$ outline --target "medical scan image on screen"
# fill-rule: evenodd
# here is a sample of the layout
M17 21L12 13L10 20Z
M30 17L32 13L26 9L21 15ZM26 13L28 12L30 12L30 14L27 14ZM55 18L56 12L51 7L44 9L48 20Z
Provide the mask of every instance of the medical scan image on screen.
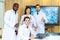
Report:
M60 7L51 6L53 7L46 6L48 7L41 7L40 10L41 11L46 14L47 20L48 20L47 24L58 24L58 8ZM31 15L34 15L35 10L36 12L36 7L30 7L31 9Z

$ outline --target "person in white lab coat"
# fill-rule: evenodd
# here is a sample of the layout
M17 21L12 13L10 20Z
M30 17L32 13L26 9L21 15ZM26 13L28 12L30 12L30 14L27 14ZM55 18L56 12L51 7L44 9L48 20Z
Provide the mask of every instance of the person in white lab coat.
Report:
M26 7L25 9L25 13L24 14L21 18L20 25L24 24L24 23L23 21L24 17L28 16L26 17L30 17L30 23L31 27L34 26L35 26L34 18L31 14L30 11L30 7Z
M36 13L35 11L34 16L36 23L36 28L37 26L36 30L36 34L40 33L43 34L45 33L45 23L47 23L47 19L45 14L44 13L40 11L40 5L38 3L36 6Z
M29 24L30 24L30 18L29 17L25 17L24 20L24 24L19 26L17 38L17 40L27 40L35 38L33 37L35 36L30 36L31 30L32 30Z
M15 35L15 30L18 26L18 14L16 13L18 9L19 5L18 3L14 3L13 5L13 9L12 10L8 10L5 14L4 19L4 24L2 36L2 40L17 40L15 39L16 33Z

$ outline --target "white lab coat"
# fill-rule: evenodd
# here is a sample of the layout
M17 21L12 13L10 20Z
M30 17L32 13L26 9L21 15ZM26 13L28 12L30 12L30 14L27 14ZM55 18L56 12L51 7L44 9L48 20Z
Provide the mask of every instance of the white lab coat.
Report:
M14 26L17 22L18 24L18 14L16 12L16 15L14 10L10 10L6 12L4 18L4 25L3 29L2 40L16 40L15 37L16 39L15 31L15 27Z
M31 27L29 25L27 29L27 25L26 24L22 24L24 25L19 26L17 38L17 40L29 40L30 33L31 31Z
M33 16L29 15L28 16L29 18L30 16L30 24L31 28L33 26L37 26L35 24L35 20ZM28 15L23 15L21 18L20 25L24 24L24 17L28 17L26 16Z
M45 23L47 23L47 19L45 14L43 12L39 11L38 14L39 12L38 16L36 11L34 14L34 17L38 27L37 26L36 34L40 33L44 34L42 33L45 33ZM45 20L45 22L41 22L42 16Z

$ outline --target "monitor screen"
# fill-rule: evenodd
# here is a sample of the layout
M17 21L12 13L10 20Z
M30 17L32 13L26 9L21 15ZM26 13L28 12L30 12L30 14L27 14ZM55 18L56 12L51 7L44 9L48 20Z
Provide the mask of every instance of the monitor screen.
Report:
M58 16L58 8L60 7L56 6L43 6L45 7L41 7L40 10L41 11L44 13L45 13L46 16L48 21L46 24L54 24L54 25L58 24L59 19ZM36 7L34 6L30 6L31 10L31 14L33 17L34 13L35 11L36 13Z

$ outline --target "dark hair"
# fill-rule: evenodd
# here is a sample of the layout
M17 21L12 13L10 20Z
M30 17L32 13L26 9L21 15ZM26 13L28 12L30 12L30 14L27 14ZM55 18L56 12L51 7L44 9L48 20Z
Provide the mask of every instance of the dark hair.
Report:
M30 9L29 5L28 7L26 6L26 8L25 8L25 13L24 14L26 14L26 10L29 8ZM30 12L30 14L32 13ZM30 11L32 11L30 10Z
M14 7L16 5L20 6L19 5L18 3L14 3L13 6Z
M36 6L41 6L38 4L36 4Z
M24 22L26 18L31 19L28 17L24 17Z

